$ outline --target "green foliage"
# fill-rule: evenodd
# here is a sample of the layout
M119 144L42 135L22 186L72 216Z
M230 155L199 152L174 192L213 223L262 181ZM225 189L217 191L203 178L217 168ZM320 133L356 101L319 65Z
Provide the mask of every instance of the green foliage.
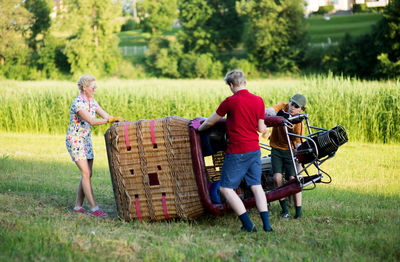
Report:
M254 64L253 64L246 59L241 59L233 58L227 63L225 72L228 72L235 69L241 69L244 73L246 77L246 78L250 78L259 76L258 73L258 72Z
M149 48L146 53L146 63L148 67L156 76L160 76L172 78L207 78L214 79L222 76L222 71L223 67L222 63L215 59L211 53L196 54L194 52L183 54L183 47L177 40L171 40L167 37L156 36L149 42Z
M383 53L378 56L378 59L379 63L377 69L378 73L391 79L399 79L400 71L400 60L393 62L389 59L388 54L384 53Z
M378 60L379 60L378 66L377 70L379 74L383 74L383 76L393 78L399 78L400 74L400 66L399 68L400 60L400 0L392 0L386 8L382 19L375 29L376 43L379 54Z
M211 44L212 40L211 41L212 36L211 32L205 30L208 19L210 19L213 13L213 11L209 5L208 5L206 0L199 0L187 1L181 0L179 3L179 20L182 25L182 30L179 35L179 40L183 43L185 52L192 52L199 53L211 51L211 52L215 52L216 47Z
M355 4L357 3L353 4L352 12L355 13L368 12L368 8L366 4L365 3L361 4Z
M323 15L328 13L334 10L334 5L328 5L324 6L319 6L318 10L314 13L317 14Z
M380 13L384 11L386 7L385 6L369 7L364 3L365 4L353 4L352 12L355 13Z
M37 68L42 72L45 78L50 78L52 79L61 78L60 73L68 74L70 71L70 65L67 57L64 53L65 41L61 39L58 39L51 35L47 35L43 41L43 46L39 49L38 56L36 63Z
M133 65L130 61L122 60L115 71L112 75L114 77L121 79L142 79L147 77L144 66L140 64L137 64Z
M42 38L48 31L51 25L51 20L50 16L51 10L51 2L48 0L25 0L24 3L25 8L32 14L33 18L33 22L30 28L31 34L29 37L29 41L30 47L37 51L37 43L41 41L37 39L41 34Z
M181 45L177 42L161 36L153 37L149 43L149 48L146 53L146 62L149 68L158 76L163 76L173 78L177 78L181 75L178 70L178 62L182 54L182 49Z
M137 23L134 19L130 18L121 26L121 31L129 31L133 30L137 28Z
M374 40L371 35L365 35L354 38L349 35L346 35L337 48L330 55L326 55L323 59L323 65L334 72L341 73L347 76L352 76L364 78L370 78L374 76L375 70L374 66L377 62L377 51L374 45Z
M187 78L211 78L209 79L221 77L222 73L222 64L218 61L214 61L212 54L208 53L201 54L190 53L184 54L180 62L179 69L182 77Z
M121 10L120 6L111 1L91 0L78 1L74 0L64 1L64 5L68 8L65 19L63 19L64 24L69 24L68 30L71 27L73 37L67 40L64 51L71 66L71 72L75 77L88 72L98 77L114 72L117 67L121 57L118 48L118 39L114 33L119 31L120 27L119 23L115 18L119 16Z
M32 24L33 23L32 16L26 8L22 5L20 5L21 1L15 0L0 0L0 46L0 73L7 78L24 79L29 71L29 60L26 58L32 55L25 40L25 35L29 35L29 31Z
M211 41L212 45L215 45L218 51L217 56L220 51L231 50L236 47L241 42L244 29L244 22L242 17L238 13L236 9L236 0L226 0L222 1L216 0L210 0L206 2L212 8L213 12L212 16L207 20L206 27L202 29L211 32L212 36Z
M323 60L324 65L335 73L340 74L370 79L389 78L394 79L399 78L400 70L400 0L392 0L384 12L382 19L373 28L372 33L359 36L354 38L348 35L342 40L336 50L325 56Z
M228 0L224 1L212 0L196 0L194 1L180 1L179 6L179 19L182 25L182 30L179 36L179 40L184 46L185 52L206 53L211 53L215 56L219 56L222 51L230 50L238 45L241 41L244 28L244 23L242 18L238 13L235 7L236 0Z
M30 74L35 71L35 69L31 67L29 61L25 60L27 59L25 58L30 56L30 54L29 50L25 50L25 52L19 52L17 56L14 56L12 60L7 62L4 66L1 66L0 74L5 78L7 79L22 80L29 80L30 78Z
M140 12L139 13L139 18L141 22L142 27L145 32L160 33L167 30L170 30L174 21L177 17L177 0L145 0L138 3Z
M214 60L213 55L209 53L202 53L196 60L194 66L194 71L196 75L197 78L210 79L214 79L218 78L222 76L222 72L223 66L219 61Z
M298 0L294 1L285 0L281 1L271 1L267 0L257 1L242 1L238 8L247 17L248 29L246 40L246 48L251 62L255 64L261 71L298 71L297 63L301 58L303 49L305 45L306 35L302 5L302 1Z
M196 78L195 65L198 55L194 53L184 53L180 61L179 70L179 71L182 77L187 78L192 78L190 79Z

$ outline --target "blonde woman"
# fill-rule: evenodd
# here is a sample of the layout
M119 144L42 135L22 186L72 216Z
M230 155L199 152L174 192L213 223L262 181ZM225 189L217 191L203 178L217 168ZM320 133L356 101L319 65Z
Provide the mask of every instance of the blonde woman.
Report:
M80 94L74 100L70 108L70 120L66 138L66 147L72 159L80 170L82 175L78 186L75 206L72 212L87 214L100 218L109 216L101 210L96 204L94 199L91 181L93 162L94 158L91 135L91 126L100 125L108 123L113 123L117 121L123 121L122 117L112 117L102 109L94 98L94 94L96 90L96 79L91 75L82 75L77 83ZM91 212L87 211L82 207L85 196L91 207ZM96 113L102 118L95 118Z

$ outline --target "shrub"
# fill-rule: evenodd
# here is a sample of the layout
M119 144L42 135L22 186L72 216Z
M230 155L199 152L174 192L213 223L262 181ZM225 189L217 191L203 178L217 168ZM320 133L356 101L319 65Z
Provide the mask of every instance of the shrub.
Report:
M334 5L327 5L325 6L319 6L319 7L318 11L314 12L316 14L322 14L320 15L326 14L334 10Z
M119 64L119 65L117 69L111 76L123 79L141 79L146 78L145 68L141 65L133 65L130 61L124 60Z
M353 4L352 10L354 14L355 13L369 12L367 5L365 3L363 4Z
M197 58L194 66L196 77L201 78L209 78L211 79L221 77L222 73L222 68L223 68L222 64L218 60L214 60L212 54L208 53L204 53L206 54L202 54Z
M146 53L146 63L148 67L156 76L160 76L174 78L179 78L181 75L178 69L178 64L179 60L182 56L182 46L175 40L171 40L165 37L160 36L156 36L151 39L149 43L149 47Z
M378 62L377 73L385 76L388 78L395 79L399 79L400 77L400 60L393 62L388 58L388 54L384 53L383 53L378 56L379 64Z
M300 64L302 69L310 70L316 72L321 72L328 71L329 67L326 62L324 65L324 59L325 59L330 56L330 54L334 53L334 50L336 50L335 46L332 45L327 47L317 46L309 46L306 51L303 59Z
M223 66L221 62L215 59L211 53L198 54L196 53L190 53L182 56L179 66L179 71L181 72L181 76L187 78L204 78L213 79L220 78L222 75Z
M368 34L357 37L352 37L347 34L333 53L329 56L325 56L323 63L330 66L329 67L334 73L350 76L355 76L363 78L374 78L374 68L377 63L377 52L374 44L374 40L372 36Z
M246 59L241 59L233 58L226 64L225 69L225 71L228 72L235 69L239 69L243 71L247 78L251 77L255 77L259 76L259 73L256 68L255 65L250 62Z
M35 62L38 70L42 71L43 77L46 78L50 78L54 79L59 78L60 72L69 73L70 69L70 65L66 56L63 52L65 46L65 42L50 35L47 35L43 42L43 46L39 49L38 54L38 58Z
M130 18L121 26L121 31L130 31L136 29L137 25L136 21L134 19Z
M179 70L181 74L181 77L188 78L196 78L195 67L196 62L198 55L194 53L186 53L188 54L184 54L181 59L179 65Z

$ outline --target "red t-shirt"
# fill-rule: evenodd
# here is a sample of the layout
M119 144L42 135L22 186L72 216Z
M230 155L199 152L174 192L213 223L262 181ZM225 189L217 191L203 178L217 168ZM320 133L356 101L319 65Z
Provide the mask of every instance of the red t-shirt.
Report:
M259 119L265 120L265 107L262 98L250 93L247 89L243 89L231 96L226 98L220 105L216 111L217 114L222 117L227 114L227 119L226 123L228 138L228 147L226 151L228 153L245 153L261 149L259 148L259 136L257 132L258 122Z

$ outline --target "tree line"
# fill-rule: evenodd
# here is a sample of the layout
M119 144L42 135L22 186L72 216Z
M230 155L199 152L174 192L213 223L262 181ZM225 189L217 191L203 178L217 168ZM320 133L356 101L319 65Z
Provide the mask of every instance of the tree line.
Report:
M325 49L308 46L309 39L301 0L162 0L127 0L123 1L107 0L65 0L61 1L45 0L0 0L0 77L11 79L68 79L88 72L99 77L107 77L117 75L119 70L124 70L124 63L118 48L118 38L116 34L121 28L122 12L132 12L134 25L152 34L143 64L146 76L177 78L220 78L224 72L233 68L241 68L248 76L263 77L273 73L302 72L307 71L324 73L329 72L363 78L383 79L388 78L399 78L400 69L400 0L392 0L384 12L382 20L376 25L370 34L357 37L346 36L338 45ZM181 27L176 37L165 36L161 33L170 30L175 19Z

